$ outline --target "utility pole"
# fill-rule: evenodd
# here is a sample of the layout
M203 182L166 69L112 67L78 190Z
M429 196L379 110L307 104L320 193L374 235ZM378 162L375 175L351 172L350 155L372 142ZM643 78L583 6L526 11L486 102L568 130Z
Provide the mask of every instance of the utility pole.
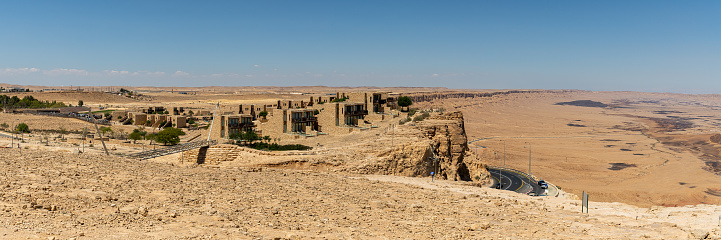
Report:
M15 122L14 120L11 126L10 125L11 129L10 128L11 136L11 148L15 147L14 146L14 132L12 128L14 128L14 122Z
M19 120L19 118L16 118L16 120L12 122L14 123L12 124L11 128L15 128L15 129L11 129L11 148L14 147L15 130L16 129L15 124L14 125L15 121L20 121Z
M502 170L505 165L505 141L501 140L504 144L504 149L503 162L499 164L502 165L499 168L499 180L500 186L499 184L499 189L502 189L503 187L502 174ZM500 160L499 161L500 163ZM510 182L509 183L510 185Z
M210 142L210 140L212 133L213 123L215 122L216 118L217 111L219 104L219 100L216 105L216 107L213 115L213 119L211 121L210 127L208 135L207 141Z
M530 142L529 145L529 170L528 172L530 177L531 173L531 157L532 147Z
M102 134L101 134L97 125L97 121L96 120L92 114L91 108L89 108L89 111L88 111L93 120L96 130L97 133L100 138L101 142L106 153L106 155L109 155L109 153L102 137Z

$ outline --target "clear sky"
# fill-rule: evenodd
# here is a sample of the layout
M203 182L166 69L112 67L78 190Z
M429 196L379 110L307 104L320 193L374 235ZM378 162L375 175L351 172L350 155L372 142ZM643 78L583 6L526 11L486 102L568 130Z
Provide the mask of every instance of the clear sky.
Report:
M721 93L721 1L626 1L355 1L123 1L4 1L0 7L0 83L50 85L200 86L287 86L310 85L343 86L433 86L455 88L502 89L519 88L658 91L697 93Z

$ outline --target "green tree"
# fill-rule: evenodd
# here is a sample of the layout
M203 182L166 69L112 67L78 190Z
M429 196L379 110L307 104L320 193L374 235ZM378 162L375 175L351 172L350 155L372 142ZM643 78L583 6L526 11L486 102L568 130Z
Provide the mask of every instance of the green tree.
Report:
M140 129L134 129L132 133L130 135L129 133L129 138L133 140L133 144L135 144L137 140L142 140L147 133L147 132L139 130Z
M16 130L17 132L24 133L30 133L29 127L28 125L24 123L21 123L17 125Z
M413 108L411 109L409 109L408 114L409 118L410 117L414 116L417 111L417 109Z
M83 100L79 100L77 105L80 107L82 107L84 104Z
M112 131L111 127L100 127L99 129L102 134L113 133L113 129Z
M264 140L268 143L270 143L271 139L271 137L269 136L263 136L263 140Z
M156 139L157 135L158 134L147 134L145 137L146 140L153 141Z
M6 123L2 123L1 125L0 123L0 127L3 129L6 129L10 126Z
M398 100L398 105L402 107L406 107L412 105L412 99L410 97L406 96L400 96Z
M185 131L184 133L181 129L170 127L169 127L157 133L157 136L155 137L155 141L159 143L163 143L165 145L174 145L180 142L180 140L179 136L184 135L185 135Z
M192 110L189 110L188 113L188 115L192 116L194 113Z
M261 111L259 114L260 117L265 118L266 118L266 117L268 114L268 112L266 111Z

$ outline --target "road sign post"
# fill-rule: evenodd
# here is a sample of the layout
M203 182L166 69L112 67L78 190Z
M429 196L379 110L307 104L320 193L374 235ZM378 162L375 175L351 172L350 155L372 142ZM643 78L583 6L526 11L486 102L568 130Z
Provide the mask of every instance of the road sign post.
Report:
M587 214L589 210L588 205L588 194L584 191L583 190L582 197L582 212L583 214L583 210L585 206L586 212Z

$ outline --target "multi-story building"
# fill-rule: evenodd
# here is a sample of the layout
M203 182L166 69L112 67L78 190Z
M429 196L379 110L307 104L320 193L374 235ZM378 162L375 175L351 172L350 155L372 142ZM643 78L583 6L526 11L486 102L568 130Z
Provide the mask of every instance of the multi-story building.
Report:
M234 115L220 115L220 125L219 129L221 138L230 138L233 134L237 134L249 131L254 131L255 125L253 121L253 117L248 114L238 114Z
M265 112L272 116L273 110L277 105L273 104L263 105L241 104L239 107L239 114L247 114L253 116L253 120L257 120L261 118L260 116L261 112Z

